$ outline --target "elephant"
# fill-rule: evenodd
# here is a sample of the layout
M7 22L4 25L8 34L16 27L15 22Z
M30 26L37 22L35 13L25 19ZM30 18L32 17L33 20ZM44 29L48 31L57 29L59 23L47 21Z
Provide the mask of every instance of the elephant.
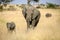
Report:
M7 25L6 23L8 30L12 31L15 30L16 25L15 24L14 22L7 22Z
M29 28L33 28L34 29L37 25L39 21L40 17L40 11L37 10L37 9L30 5L26 6L24 6L22 12L23 15L26 20L27 24L27 31ZM31 26L30 27L30 25L31 25Z

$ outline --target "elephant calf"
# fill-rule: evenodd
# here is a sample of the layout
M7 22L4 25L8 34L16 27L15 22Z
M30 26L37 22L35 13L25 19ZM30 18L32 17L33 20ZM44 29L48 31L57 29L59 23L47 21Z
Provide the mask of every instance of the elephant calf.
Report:
M8 30L12 31L15 30L16 25L15 24L14 22L9 22L5 25L7 25Z
M27 24L27 29L32 27L34 29L37 25L39 21L40 17L40 11L37 10L37 9L30 5L31 6L27 5L29 6L24 6L22 12L23 15L26 20ZM30 25L31 25L31 26L30 27Z

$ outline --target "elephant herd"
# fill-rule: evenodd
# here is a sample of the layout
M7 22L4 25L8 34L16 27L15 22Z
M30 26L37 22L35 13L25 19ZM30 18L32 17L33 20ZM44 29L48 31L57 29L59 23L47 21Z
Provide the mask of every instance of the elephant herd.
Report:
M40 16L40 11L37 10L37 9L30 5L26 6L23 6L22 13L26 21L27 25L27 30L31 28L33 28L34 29L37 25L39 21L41 14ZM10 22L10 24L8 21L7 26L7 28L10 30L14 30L16 26L14 22Z

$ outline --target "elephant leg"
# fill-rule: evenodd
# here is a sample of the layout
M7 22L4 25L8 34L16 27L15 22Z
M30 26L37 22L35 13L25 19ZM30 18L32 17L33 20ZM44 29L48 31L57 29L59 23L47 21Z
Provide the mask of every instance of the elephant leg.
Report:
M27 31L30 27L30 23L28 19L27 22Z
M40 20L36 20L34 27L36 27L39 21Z
M33 30L37 25L39 21L40 17L41 16L36 16L36 17L32 22Z
M39 21L40 17L41 16L36 16L38 17L34 20L36 20L35 23L34 27L36 27Z
M32 23L32 28L34 29L35 24L35 20L33 20Z

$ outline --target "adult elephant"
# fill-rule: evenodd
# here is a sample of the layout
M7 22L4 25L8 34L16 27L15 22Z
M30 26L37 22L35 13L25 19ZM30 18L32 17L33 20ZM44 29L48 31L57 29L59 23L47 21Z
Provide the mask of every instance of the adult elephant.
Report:
M39 21L40 17L40 11L37 10L37 9L30 5L26 5L28 6L23 6L23 8L22 13L26 20L27 24L27 29L31 28L32 26L33 30L37 25ZM31 26L30 27L30 25L31 25Z

